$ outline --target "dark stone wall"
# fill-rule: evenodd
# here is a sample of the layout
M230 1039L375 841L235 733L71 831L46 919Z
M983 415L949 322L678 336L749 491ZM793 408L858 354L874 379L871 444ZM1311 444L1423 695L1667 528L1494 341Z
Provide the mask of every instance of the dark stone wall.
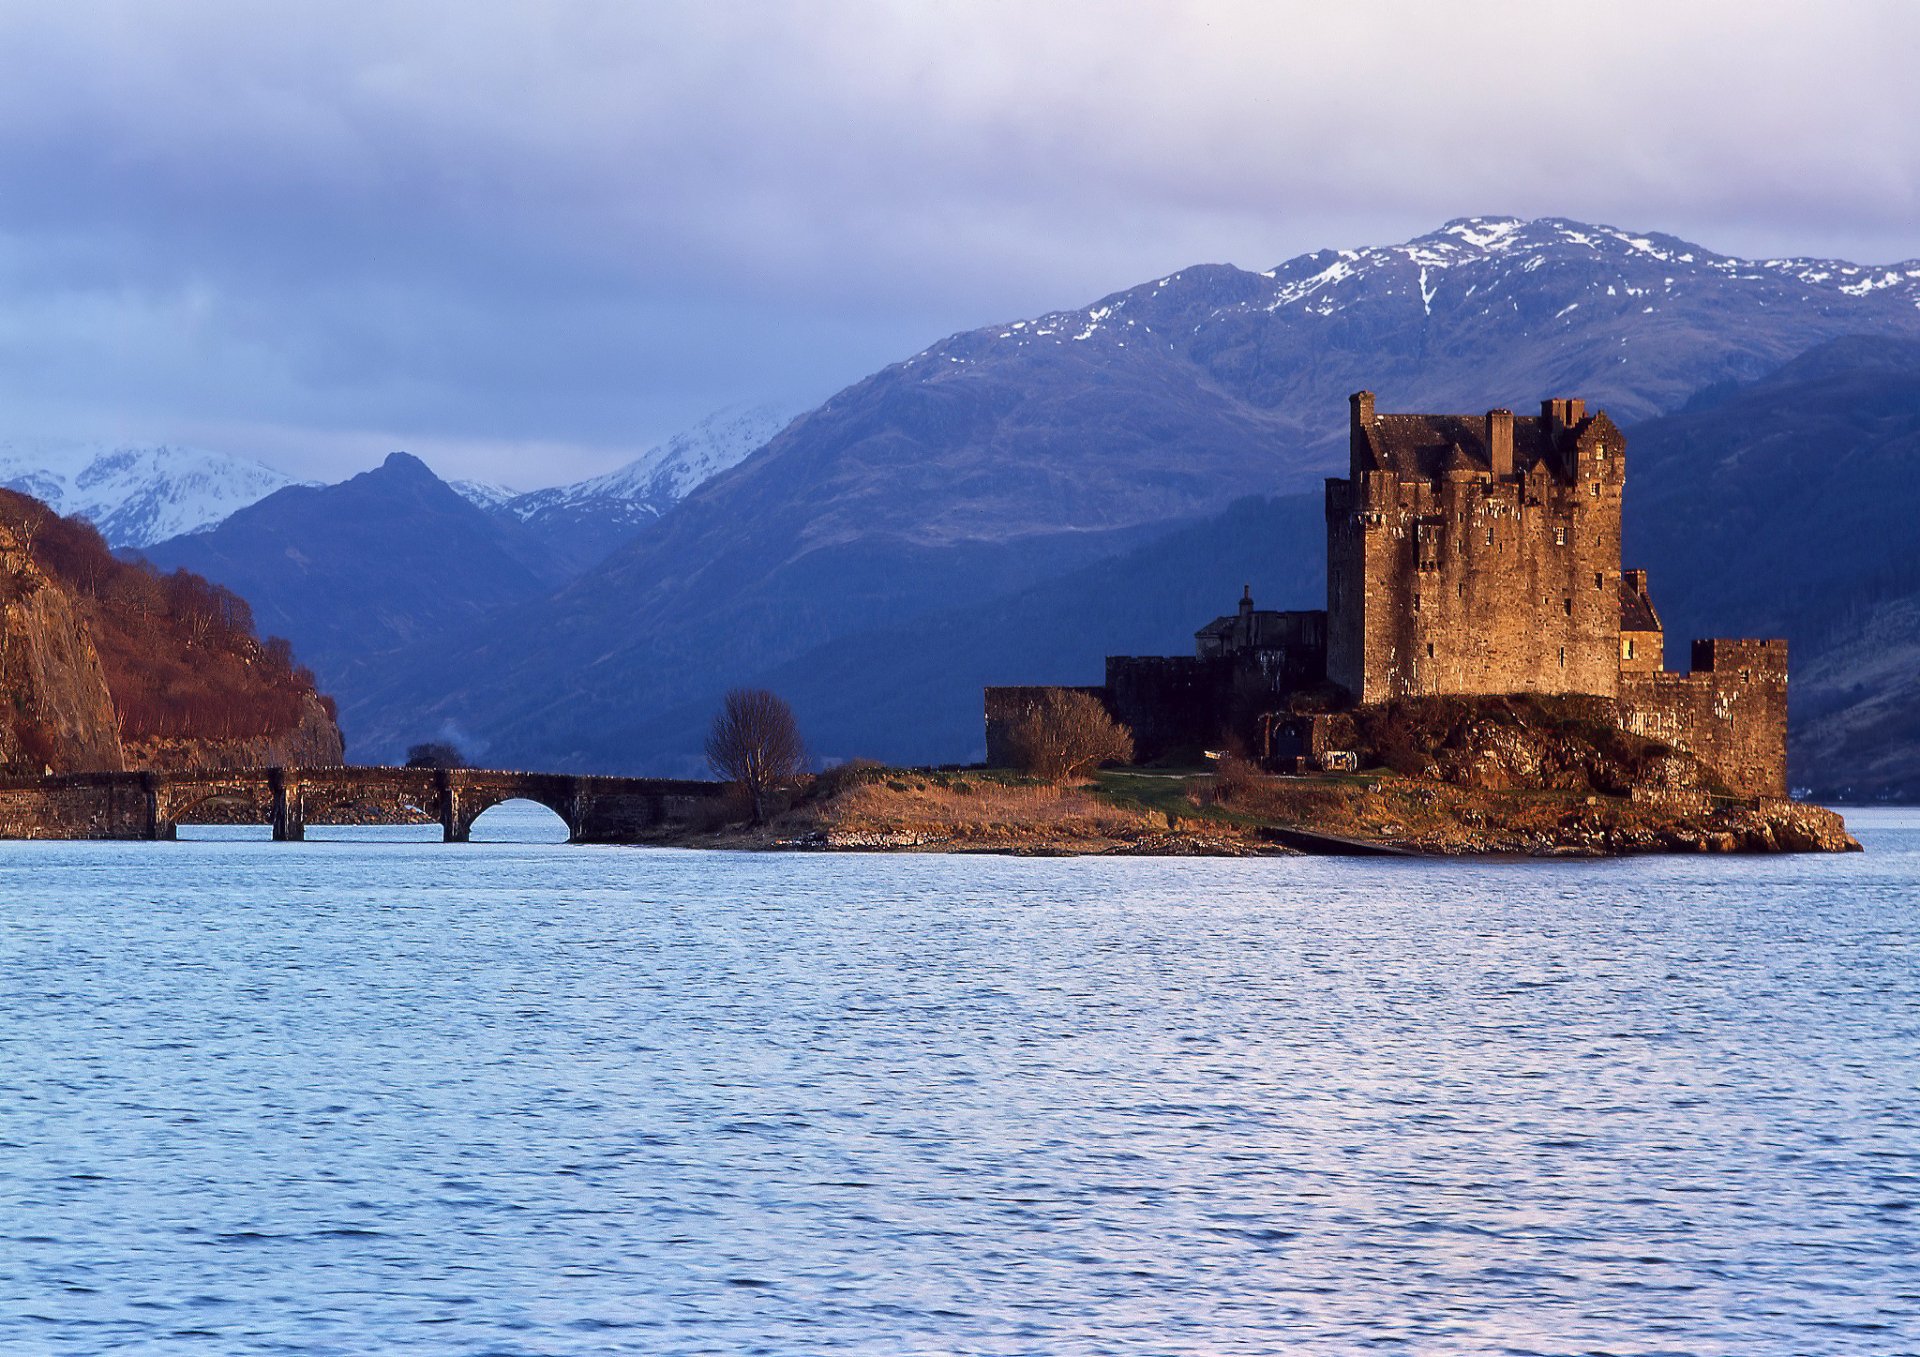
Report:
M1620 694L1621 721L1627 729L1693 754L1709 767L1731 791L1741 795L1783 797L1787 794L1786 740L1787 728L1787 643L1783 640L1715 639L1693 642L1693 672L1685 675L1669 673L1623 673Z
M1227 740L1235 665L1227 658L1109 656L1106 661L1106 698L1110 712L1133 732L1137 761L1144 762L1170 755L1218 747Z
M60 776L42 780L10 779L0 787L0 839L139 839L149 836L151 802L137 775L109 774Z

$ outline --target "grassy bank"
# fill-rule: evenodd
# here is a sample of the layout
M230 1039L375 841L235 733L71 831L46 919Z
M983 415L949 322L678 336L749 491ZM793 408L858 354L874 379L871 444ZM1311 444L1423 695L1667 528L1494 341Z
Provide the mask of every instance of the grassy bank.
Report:
M1291 852L1304 845L1336 850L1342 843L1418 853L1595 856L1648 852L1835 851L1856 847L1833 812L1786 802L1735 802L1702 796L1664 801L1556 790L1481 790L1387 772L1344 776L1276 777L1237 764L1224 770L1109 769L1078 785L1050 785L999 770L914 770L866 766L824 774L794 794L768 825L755 828L726 817L672 839L691 846L796 849L1064 854L1245 855Z

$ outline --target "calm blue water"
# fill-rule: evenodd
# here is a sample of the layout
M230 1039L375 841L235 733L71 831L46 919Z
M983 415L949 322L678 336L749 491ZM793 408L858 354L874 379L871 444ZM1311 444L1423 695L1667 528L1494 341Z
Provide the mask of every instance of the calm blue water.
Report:
M0 1353L1511 1353L1912 1354L1920 1336L1920 818L1856 815L1865 857L1653 860L1578 865L729 855L533 844L439 845L408 831L363 831L357 843L0 844ZM475 832L543 833L546 824L495 812Z

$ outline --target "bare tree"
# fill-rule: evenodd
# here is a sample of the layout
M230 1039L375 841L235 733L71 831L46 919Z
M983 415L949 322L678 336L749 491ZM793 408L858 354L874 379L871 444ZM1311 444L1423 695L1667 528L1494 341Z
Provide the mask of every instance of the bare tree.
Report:
M1105 763L1131 761L1134 751L1131 732L1112 718L1098 699L1085 692L1056 690L1047 693L1015 721L1008 731L1008 743L1016 767L1051 782L1063 782L1082 777Z
M763 689L730 689L706 741L706 754L715 773L736 785L749 800L754 825L764 824L771 792L780 785L794 781L806 771L806 754L791 707L776 695Z
M408 747L406 768L455 769L468 767L468 763L459 747L448 740L421 742Z

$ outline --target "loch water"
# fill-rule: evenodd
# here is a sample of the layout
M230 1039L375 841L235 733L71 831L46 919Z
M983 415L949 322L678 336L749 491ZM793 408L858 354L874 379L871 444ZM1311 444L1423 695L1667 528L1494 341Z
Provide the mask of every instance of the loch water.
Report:
M758 855L500 842L445 846L409 830L320 830L304 845L222 830L175 844L0 844L0 1354L1144 1353L1907 1354L1920 1350L1920 815L1866 811L1849 817L1866 855L1555 863ZM475 835L539 839L545 813L503 807Z

